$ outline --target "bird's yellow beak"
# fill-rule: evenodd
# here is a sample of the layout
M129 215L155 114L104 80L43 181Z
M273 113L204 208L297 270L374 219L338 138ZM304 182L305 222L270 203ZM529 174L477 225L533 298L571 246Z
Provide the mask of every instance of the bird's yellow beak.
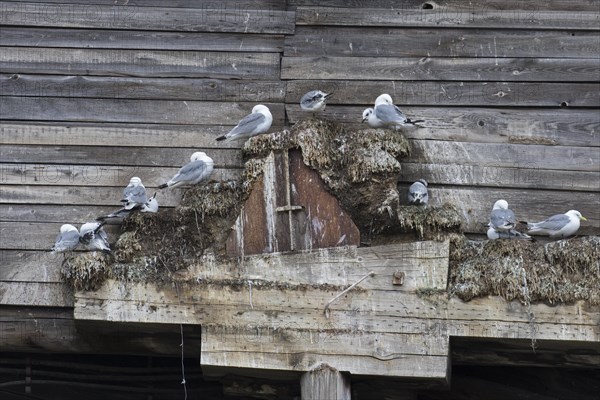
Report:
M586 221L588 221L586 220L588 219L583 216L581 216L580 219Z

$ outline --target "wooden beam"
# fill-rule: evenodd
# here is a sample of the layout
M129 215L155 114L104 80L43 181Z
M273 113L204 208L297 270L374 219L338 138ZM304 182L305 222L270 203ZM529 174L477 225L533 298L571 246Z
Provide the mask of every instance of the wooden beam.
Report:
M418 9L400 7L393 10L373 8L369 9L363 8L360 13L351 8L298 7L296 11L297 25L375 26L400 27L444 27L512 29L530 28L534 25L536 29L553 29L598 30L599 10L583 12L533 10L529 9L497 10L491 5L484 3L475 4L471 3L467 6L463 3L462 7L433 7L429 9L422 8Z
M318 400L322 399L341 400L351 400L351 385L349 377L326 363L322 363L309 371L303 374L300 380L301 390L301 396L302 400Z
M258 9L241 4L232 8L221 6L217 3L203 3L195 8L140 7L134 4L126 5L106 5L106 3L90 5L84 4L72 4L68 5L27 2L12 3L4 2L2 6L2 21L5 25L72 28L126 29L170 31L264 33L281 34L290 34L294 32L295 13L291 11L282 11L274 8Z
M600 68L597 63L597 59L578 59L520 58L454 58L432 57L423 58L409 57L374 57L365 62L365 57L337 57L327 56L293 57L282 57L281 79L340 79L365 81L365 77L374 80L398 80L459 81L472 80L534 82L578 82L595 81L600 79Z

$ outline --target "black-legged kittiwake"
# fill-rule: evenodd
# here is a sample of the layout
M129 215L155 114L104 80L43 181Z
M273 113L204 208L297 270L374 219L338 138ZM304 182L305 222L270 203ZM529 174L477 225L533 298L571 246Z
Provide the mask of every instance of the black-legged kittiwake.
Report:
M323 111L326 106L326 102L332 93L326 93L319 90L312 90L303 95L300 101L301 110L311 112L316 112Z
M110 252L110 246L108 241L108 237L106 233L103 228L104 222L89 222L82 225L79 232L80 241L88 250L95 251L97 250L105 252Z
M139 177L132 177L128 185L123 191L123 196L121 201L125 209L130 210L138 206L143 206L147 200L147 196L145 187Z
M189 186L197 184L207 180L212 172L214 165L213 159L208 156L203 152L196 152L191 155L190 162L184 166L167 182L157 187L160 189L167 188L165 187L175 188L179 186Z
M415 182L409 187L408 194L408 200L410 204L419 205L424 205L428 204L428 191L427 187L428 185L425 179L420 179Z
M535 223L527 223L528 234L535 235L548 236L552 238L557 238L570 236L575 234L579 230L581 220L587 221L578 210L570 210L566 212L567 213L554 215L543 221Z
M271 112L266 106L260 104L253 107L252 113L246 116L227 134L219 137L215 140L220 141L225 140L229 141L244 140L262 133L266 133L271 126L273 120Z
M154 213L158 212L159 206L158 202L156 198L157 193L156 191L152 197L148 198L147 202L140 206L138 205L131 209L122 208L114 212L107 215L96 218L97 221L103 221L107 219L116 218L122 219L129 215L131 212L138 211L145 213Z
M80 235L78 229L74 225L68 224L63 224L60 229L60 232L56 239L55 243L51 250L53 254L54 253L64 252L73 250L79 245L80 241Z
M496 201L493 207L492 211L490 215L490 222L489 226L498 232L503 232L512 230L516 227L517 221L513 212L513 211L508 208L508 204L505 200L501 199Z
M366 122L371 128L382 128L386 126L383 122L376 117L373 108L368 108L363 111L362 118L362 123Z
M487 231L487 235L488 239L492 240L501 239L514 239L529 240L533 241L534 239L530 236L513 229L506 231L498 231L493 228L490 225Z
M413 121L406 117L398 107L394 105L391 96L388 94L382 94L375 100L375 106L371 114L368 109L364 110L363 115L363 121L366 121L369 126L374 127L384 127L395 128L407 125L414 125L420 122L425 122L422 120Z

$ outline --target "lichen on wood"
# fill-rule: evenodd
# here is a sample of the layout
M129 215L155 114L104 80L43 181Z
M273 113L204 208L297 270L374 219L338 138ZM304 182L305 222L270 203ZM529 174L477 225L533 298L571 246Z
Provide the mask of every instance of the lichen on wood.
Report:
M456 234L451 241L450 258L450 293L466 301L476 297L491 295L499 295L508 300L519 300L525 304L539 302L552 304L567 303L584 300L593 305L600 305L600 236L578 237L545 243L515 240L472 241Z

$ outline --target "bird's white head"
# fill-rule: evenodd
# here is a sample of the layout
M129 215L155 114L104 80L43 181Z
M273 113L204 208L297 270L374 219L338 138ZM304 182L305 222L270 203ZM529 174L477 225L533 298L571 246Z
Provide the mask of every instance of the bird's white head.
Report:
M565 213L565 214L571 217L573 217L577 218L581 220L587 221L587 218L583 217L581 213L579 211L575 210L570 210Z
M391 96L388 94L380 94L382 95L378 96L375 102L375 106L382 104L393 104L393 102Z
M261 113L267 115L271 115L269 108L267 106L260 104L256 105L255 105L252 110L252 113Z
M141 184L142 182L142 180L138 177L132 177L129 183L132 185L137 186Z
M191 155L190 159L192 162L195 161L201 160L208 156L203 152L195 152Z
M157 192L155 192L153 196L148 199L141 211L143 212L147 212L154 213L158 212L159 206L158 202L156 198Z
M493 208L494 210L499 209L508 209L508 204L506 200L501 199L499 200L498 200L494 203Z
M362 121L363 123L366 122L373 113L375 111L371 108L368 108L364 110L362 114Z
M65 233L71 231L78 231L78 230L74 225L68 224L63 224L60 229L61 234L62 233Z

